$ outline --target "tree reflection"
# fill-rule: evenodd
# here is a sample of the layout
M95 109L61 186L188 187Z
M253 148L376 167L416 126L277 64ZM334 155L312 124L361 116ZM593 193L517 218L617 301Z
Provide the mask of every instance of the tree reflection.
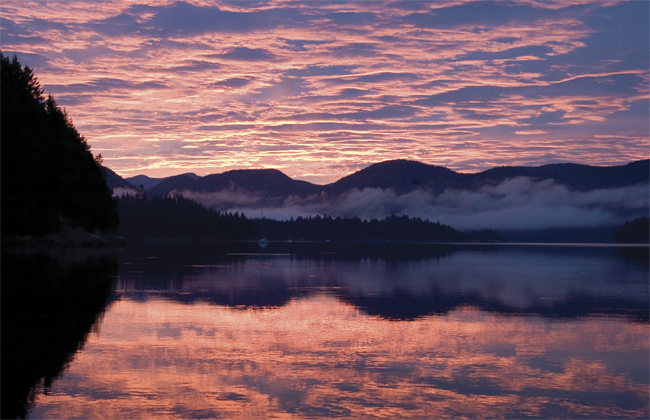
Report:
M2 253L2 403L0 417L5 418L25 418L39 392L47 393L52 383L62 372L78 350L82 348L90 331L96 327L110 299L112 287L117 271L117 262L108 256L91 258L81 257L75 261L46 254L24 254Z
M237 243L237 247L177 247L135 248L122 255L119 289L127 298L141 300L159 296L185 303L203 302L233 307L256 308L280 307L295 299L326 293L358 308L367 314L391 320L412 320L431 315L443 315L467 306L505 316L539 316L558 319L597 316L623 316L634 322L647 323L649 319L647 279L647 248L575 247L519 247L476 245L469 247L435 244L271 243L266 253L257 252L257 243Z
M391 320L413 320L432 315L446 315L453 311L466 307L470 307L495 314L507 316L539 316L547 318L566 319L574 319L596 315L605 317L622 316L633 322L648 323L650 313L647 299L628 299L606 298L585 294L567 295L562 301L545 304L541 301L527 307L522 308L507 305L497 299L492 299L476 293L456 294L447 293L439 289L431 293L419 295L398 290L391 293L384 293L376 295L344 294L339 296L341 300L358 308L368 314Z

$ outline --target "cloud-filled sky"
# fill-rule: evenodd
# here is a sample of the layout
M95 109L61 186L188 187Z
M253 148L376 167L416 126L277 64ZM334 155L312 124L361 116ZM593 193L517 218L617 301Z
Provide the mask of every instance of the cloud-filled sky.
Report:
M254 2L138 0L122 1L3 1L0 7L1 49L6 56L16 54L21 62L33 68L42 85L66 109L79 131L87 138L95 154L101 153L106 165L125 177L141 174L165 176L191 171L201 175L248 168L277 168L292 177L319 183L328 183L375 162L393 159L410 159L470 173L501 165L538 165L562 161L611 166L650 157L649 116L650 82L649 1L474 1Z

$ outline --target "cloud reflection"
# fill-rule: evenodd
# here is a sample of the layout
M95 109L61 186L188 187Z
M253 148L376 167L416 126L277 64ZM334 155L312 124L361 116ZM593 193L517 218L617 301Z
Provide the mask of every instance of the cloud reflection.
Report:
M526 247L494 246L464 246L389 244L362 247L358 244L270 243L267 254L257 254L257 244L240 244L233 255L214 257L220 250L210 246L208 253L196 248L144 247L142 253L159 255L162 261L131 257L121 271L118 287L124 297L141 300L162 297L185 303L205 302L239 308L257 308L280 307L293 300L325 292L372 315L395 320L411 320L435 314L445 315L457 309L469 306L493 313L564 318L623 315L639 322L648 322L647 255L642 259L643 249L621 249L622 256L607 248ZM179 267L177 261L187 261L190 257L196 263Z
M500 318L469 309L455 311L444 317L431 317L411 322L390 322L362 315L358 310L323 295L305 299L298 299L279 309L241 311L202 304L187 305L161 300L116 302L106 315L99 334L90 337L85 348L47 397L41 397L33 413L37 418L204 417L252 418L273 415L296 417L352 417L434 418L556 417L599 416L647 417L647 385L635 373L637 366L647 366L648 337L646 325L596 319L558 323L522 318Z

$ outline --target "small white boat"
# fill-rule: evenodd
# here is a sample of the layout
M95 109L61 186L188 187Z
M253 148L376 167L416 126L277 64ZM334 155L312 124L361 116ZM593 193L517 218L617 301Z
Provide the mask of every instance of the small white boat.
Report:
M267 247L269 242L268 241L265 237L258 241L258 245L263 248Z

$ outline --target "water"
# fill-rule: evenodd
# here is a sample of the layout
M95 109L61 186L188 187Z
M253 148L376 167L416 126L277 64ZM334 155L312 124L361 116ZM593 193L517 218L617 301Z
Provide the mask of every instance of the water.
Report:
M262 252L253 244L192 248L159 246L118 254L119 267L108 303L56 379L35 391L29 418L304 418L308 417L475 418L649 418L648 249L562 246L476 246L272 244Z

